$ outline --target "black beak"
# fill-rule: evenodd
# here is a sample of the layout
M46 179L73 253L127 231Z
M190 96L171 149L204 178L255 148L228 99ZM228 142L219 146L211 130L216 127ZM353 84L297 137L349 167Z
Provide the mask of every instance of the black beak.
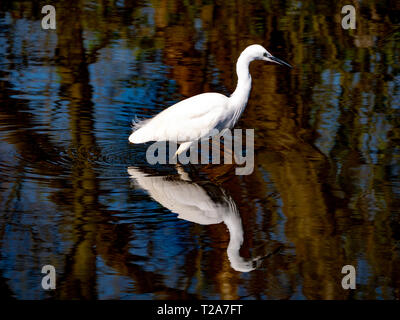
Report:
M272 61L281 65L284 65L290 68L291 68L293 67L289 64L273 56L271 56L268 58Z

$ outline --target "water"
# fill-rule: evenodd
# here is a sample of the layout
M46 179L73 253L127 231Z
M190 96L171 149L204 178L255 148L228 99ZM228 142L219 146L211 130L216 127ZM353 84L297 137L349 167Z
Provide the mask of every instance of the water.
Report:
M399 64L399 4L379 1L362 2L357 9L357 30L341 29L341 8L335 0L322 3L290 1L240 2L224 5L200 0L193 4L183 1L123 1L106 3L57 1L57 30L41 30L41 7L47 3L2 1L0 8L0 296L24 299L188 299L399 299L400 295ZM146 146L131 146L127 141L133 116L148 118L181 99L206 91L232 92L236 84L235 61L247 44L261 43L273 54L295 66L292 70L260 62L251 64L253 88L249 103L237 127L255 129L255 170L250 176L238 176L230 165L199 165L184 168L179 174L174 166L148 166L145 160ZM41 266L54 264L57 274L57 290L45 292L41 287ZM357 273L357 290L343 290L341 269L346 264L355 265ZM207 204L212 216L207 222L199 220L198 199ZM238 271L238 262L251 264L258 268L249 272ZM157 196L154 190L163 190L164 197ZM130 166L135 167L134 175L127 173ZM193 216L184 215L193 207Z

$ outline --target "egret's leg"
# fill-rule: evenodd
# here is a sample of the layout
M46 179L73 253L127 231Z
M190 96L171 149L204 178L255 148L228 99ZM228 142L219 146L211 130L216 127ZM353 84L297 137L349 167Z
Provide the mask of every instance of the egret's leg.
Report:
M235 153L232 149L233 148L231 148L226 145L224 145L223 149L223 153L228 155L233 162L234 163L238 164L239 162L237 157ZM231 163L232 165L232 162Z
M182 152L184 152L191 146L192 142L185 142L181 144L180 145L174 156L175 157L179 156Z
M234 151L226 144L224 144L222 149L222 153L224 157L224 162L225 160L225 154L229 156L227 157L230 157L230 161L227 163L223 163L226 164L230 164L234 163L238 164L239 162L237 157ZM214 143L214 140L211 145L213 151L214 149L220 151L220 144L218 143Z
M215 151L218 156L218 158L216 159L218 162L216 163L219 163L220 156L221 154L221 147L219 139L217 142L215 139L211 139L210 152L211 150L211 161L213 161L214 159L214 153ZM208 158L207 160L209 160Z
M184 170L181 164L180 165L179 163L175 165L176 167L177 172L182 180L187 181L192 181L188 173L185 171Z

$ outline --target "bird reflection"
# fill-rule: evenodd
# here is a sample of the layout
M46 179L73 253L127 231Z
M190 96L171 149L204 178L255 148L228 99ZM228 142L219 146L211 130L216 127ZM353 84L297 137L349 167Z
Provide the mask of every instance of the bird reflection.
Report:
M152 198L171 211L178 214L178 218L203 225L218 224L222 222L227 226L230 235L230 239L227 250L228 258L233 269L240 272L249 272L260 266L262 257L257 257L253 259L247 260L240 256L239 250L243 242L243 230L241 218L236 205L233 200L224 189L209 182L193 182L186 171L178 165L177 169L179 176L164 176L149 174L139 167L129 167L128 172L132 179L135 185L147 191Z

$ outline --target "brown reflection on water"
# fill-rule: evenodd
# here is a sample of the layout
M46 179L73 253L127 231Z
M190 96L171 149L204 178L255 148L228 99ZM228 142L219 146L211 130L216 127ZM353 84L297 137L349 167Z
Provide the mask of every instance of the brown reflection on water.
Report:
M70 174L71 187L68 196L73 214L73 231L69 236L74 244L68 256L65 273L61 281L62 286L58 292L58 299L94 299L96 295L96 254L95 249L97 228L96 219L100 206L98 201L99 189L99 182L94 171L93 165L85 159L78 165L73 165ZM94 128L92 95L86 51L84 45L81 7L77 3L65 3L62 10L58 10L58 16L60 23L57 29L58 44L56 53L58 61L57 68L61 83L60 94L68 103L69 123L72 145L87 150L96 148L96 140L94 136Z
M190 298L327 299L400 299L399 247L400 232L398 175L399 155L398 31L395 27L397 3L372 1L356 8L360 11L355 32L340 28L340 1L317 4L310 2L234 2L223 6L213 3L162 0L146 2L127 1L123 4L85 1L60 1L57 6L56 48L47 58L29 58L34 53L28 45L19 51L17 31L10 27L5 34L8 45L1 64L0 123L1 140L12 147L16 156L5 151L1 154L0 199L5 209L0 221L0 250L4 253L19 250L10 240L8 228L16 228L11 238L23 239L25 232L30 232L31 254L40 258L33 263L22 255L16 263L36 272L49 258L42 253L44 244L49 242L59 275L56 293L33 293L36 274L20 285L12 281L13 264L7 260L0 267L0 291L6 296L67 299L130 298L186 299ZM126 168L134 163L127 162L113 182L116 164L92 161L94 156L111 152L102 144L100 131L114 128L112 142L123 150L132 114L124 113L124 121L102 124L95 114L116 109L120 103L132 104L132 97L96 104L96 91L107 97L109 91L98 86L111 82L117 91L153 82L141 72L125 82L103 75L93 81L94 64L118 61L117 48L132 50L139 65L157 61L157 52L161 56L163 81L175 81L174 99L178 100L206 91L232 92L236 84L235 61L247 44L261 43L275 55L295 66L293 71L255 61L252 65L253 91L238 128L255 128L255 170L251 176L234 176L233 166L200 166L190 169L200 182L208 181L225 190L237 205L243 225L244 241L239 253L246 259L280 250L266 259L260 268L245 275L233 269L226 253L230 237L224 224L205 226L181 223L177 218L171 226L167 210L129 184ZM66 109L55 109L67 119L68 148L54 140L53 129L38 126L37 115L55 112L31 104L35 97L21 86L17 89L11 72L36 64L55 67L52 74L58 83L57 100ZM8 13L13 21L39 22L42 2L5 2L0 6L1 18ZM168 247L159 250L156 243L166 230L187 236L182 242L182 251L174 256L167 255ZM344 291L341 286L341 266L352 263L360 273L357 291ZM61 238L55 240L44 232L34 233L35 223L18 228L18 224L29 216L31 209ZM17 191L27 184L44 195L30 208L21 204L29 198ZM37 25L25 29L38 38L45 53L48 39ZM139 106L131 105L139 112L150 116L157 111L150 99ZM141 220L127 223L120 216L125 213L142 214ZM107 276L114 278L113 287L103 294L100 289ZM171 98L160 88L158 104L164 106ZM184 255L178 271L169 273L172 258L178 261ZM129 146L129 152L142 159L144 154ZM120 61L127 69L136 71L131 61ZM157 223L151 222L148 214L157 211ZM139 248L137 242L141 239L149 240ZM102 198L115 194L108 204ZM49 221L42 217L51 211ZM32 84L42 80L33 77ZM104 61L106 49L110 56Z

